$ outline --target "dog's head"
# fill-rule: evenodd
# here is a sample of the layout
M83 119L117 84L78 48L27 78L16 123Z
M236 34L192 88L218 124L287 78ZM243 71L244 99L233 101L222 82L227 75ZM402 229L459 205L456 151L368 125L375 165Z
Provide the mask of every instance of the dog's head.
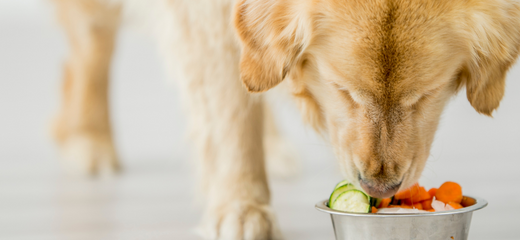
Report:
M289 83L292 93L299 101L305 119L314 127L328 132L343 171L348 179L364 188L372 196L387 197L417 181L421 174L428 156L441 113L448 99L462 87L466 87L468 100L479 113L490 115L499 105L504 93L506 71L513 63L520 51L520 3L513 0L419 0L411 1L389 0L239 0L235 10L235 25L242 43L241 78L249 92L264 92L286 79Z

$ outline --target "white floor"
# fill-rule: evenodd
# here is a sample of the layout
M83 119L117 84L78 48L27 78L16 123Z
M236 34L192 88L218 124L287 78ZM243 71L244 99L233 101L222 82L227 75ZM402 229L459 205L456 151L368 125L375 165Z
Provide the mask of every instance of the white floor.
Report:
M184 240L199 239L192 231L200 216L200 209L193 199L189 144L185 140L185 122L180 110L175 90L167 86L162 64L152 43L147 38L128 30L123 30L114 63L112 103L116 138L125 169L121 176L94 178L73 177L62 174L56 152L47 132L52 113L57 109L61 66L67 50L63 36L54 23L51 10L43 0L0 0L0 239L12 240L31 239L180 239ZM428 187L437 186L450 179L461 183L466 194L483 197L490 202L489 207L474 214L470 240L520 240L519 220L520 182L520 66L516 65L509 75L507 94L500 109L493 119L476 114L461 93L446 111L421 183ZM308 240L334 239L329 217L315 210L314 203L328 196L330 189L340 178L333 155L328 145L301 124L297 111L288 103L280 103L278 98L276 108L284 131L300 152L303 169L299 180L272 180L273 204L287 239Z

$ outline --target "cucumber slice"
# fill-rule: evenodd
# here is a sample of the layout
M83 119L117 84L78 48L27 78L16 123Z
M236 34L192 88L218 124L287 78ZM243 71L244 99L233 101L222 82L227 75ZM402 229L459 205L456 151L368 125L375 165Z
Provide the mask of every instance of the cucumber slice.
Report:
M333 191L329 199L329 206L331 206L337 198L337 197L343 193L348 190L355 189L354 185L348 183L348 184L341 186Z
M334 190L335 190L344 185L351 184L346 180L344 180L342 181L335 186Z
M370 197L361 191L356 189L352 189L344 192L339 195L335 201L331 204L331 208L335 210L352 212L361 213L368 213L370 210Z

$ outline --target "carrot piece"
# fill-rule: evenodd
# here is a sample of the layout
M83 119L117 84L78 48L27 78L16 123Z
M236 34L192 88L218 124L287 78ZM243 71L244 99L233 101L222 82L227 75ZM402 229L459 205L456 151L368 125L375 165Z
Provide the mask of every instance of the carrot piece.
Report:
M455 202L448 202L447 204L451 206L455 209L460 209L464 207L460 204Z
M431 197L431 200L434 196L435 198L436 192L438 189L436 188L431 188L428 192Z
M412 209L414 208L410 205L402 204L399 206L401 208Z
M458 203L460 204L462 200L463 195L462 194L462 189L460 185L454 182L444 182L439 188L436 192L436 196L435 194L436 199L445 203L452 202Z
M464 207L472 206L472 205L476 204L476 200L472 198L464 196L463 197L463 198L461 202L461 205Z
M404 204L400 205L389 205L388 208L403 208L412 209L412 206Z
M429 209L431 210L427 210L425 211L431 212L435 212L435 209Z
M422 203L415 203L414 205L413 203L413 208L421 210L423 210L423 208Z
M388 207L391 201L391 198L384 198L386 199L382 199L381 203L379 204L378 208L384 208Z
M424 187L419 187L419 189L416 194L412 195L411 198L407 198L402 200L405 204L410 205L412 205L431 198L429 194Z
M378 209L376 207L372 206L371 209L371 213L377 213L378 211Z
M432 204L432 200L430 199L431 200L426 200L421 202L423 209L424 210L429 210L433 209L431 205Z
M418 183L413 184L410 188L400 191L399 192L395 194L394 198L399 200L409 198L413 197L412 196L417 194L419 190L419 186Z
M416 203L421 202L421 201L430 199L430 195L429 194L424 187L420 187L419 190L419 192L411 197L411 201L412 203Z

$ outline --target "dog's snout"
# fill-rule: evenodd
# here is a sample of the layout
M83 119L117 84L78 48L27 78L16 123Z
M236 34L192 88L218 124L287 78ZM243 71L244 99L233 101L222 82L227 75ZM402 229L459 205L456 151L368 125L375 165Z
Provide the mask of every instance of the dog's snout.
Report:
M396 184L394 183L389 182L385 183L376 183L376 182L360 178L359 180L360 184L364 191L370 195L370 196L378 198L388 198L393 196L399 189L401 185L402 181Z

